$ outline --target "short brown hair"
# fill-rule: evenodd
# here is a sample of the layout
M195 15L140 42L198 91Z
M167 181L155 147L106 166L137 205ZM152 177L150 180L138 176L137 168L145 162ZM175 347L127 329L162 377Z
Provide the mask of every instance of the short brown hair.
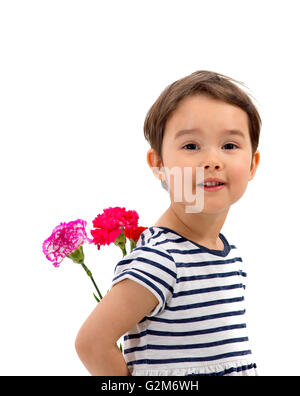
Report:
M174 82L166 87L148 111L144 123L144 136L151 146L158 154L162 160L162 144L165 126L168 118L177 107L180 101L185 97L203 93L211 97L239 107L248 114L248 124L252 148L252 160L258 146L261 126L262 121L256 108L249 96L232 81L239 83L248 88L245 84L225 75L211 71L201 70L193 73Z

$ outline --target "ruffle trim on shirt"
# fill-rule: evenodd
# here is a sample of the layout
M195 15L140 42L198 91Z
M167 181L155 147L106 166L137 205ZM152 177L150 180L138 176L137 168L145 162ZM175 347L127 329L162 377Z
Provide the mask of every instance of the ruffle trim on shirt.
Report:
M131 375L134 376L258 376L256 363L250 363L244 360L237 360L237 361L221 363L216 365L196 367L165 369L166 370L160 369L156 370L150 369L144 369L134 368Z

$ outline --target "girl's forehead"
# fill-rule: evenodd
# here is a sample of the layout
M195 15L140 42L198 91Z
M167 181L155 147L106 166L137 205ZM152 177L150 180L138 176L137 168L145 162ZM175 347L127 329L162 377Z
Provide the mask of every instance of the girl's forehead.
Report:
M201 97L196 97L186 98L184 102L176 109L174 111L168 119L165 125L164 134L170 134L175 138L177 138L177 134L182 130L193 130L201 132L216 130L220 131L233 130L241 130L245 132L248 130L248 114L243 110L237 106L232 105L219 100L205 98Z

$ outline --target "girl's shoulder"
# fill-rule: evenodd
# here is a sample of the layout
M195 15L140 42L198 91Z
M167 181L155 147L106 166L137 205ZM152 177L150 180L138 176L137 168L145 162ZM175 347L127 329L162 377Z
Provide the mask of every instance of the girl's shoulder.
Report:
M177 269L175 261L164 243L165 239L161 237L155 230L148 229L143 232L134 249L120 260L117 264L115 268L112 286L124 279L128 278L139 283L151 291L155 296L159 302L156 308L151 314L151 316L163 310L167 301L171 298L177 281Z

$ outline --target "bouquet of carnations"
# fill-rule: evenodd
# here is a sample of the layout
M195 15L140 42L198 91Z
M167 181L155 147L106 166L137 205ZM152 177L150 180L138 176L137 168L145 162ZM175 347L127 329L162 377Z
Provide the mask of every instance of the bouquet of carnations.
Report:
M93 293L96 300L99 303L103 297L90 271L84 262L83 243L92 244L96 245L99 251L101 245L108 245L113 243L121 249L123 256L127 255L126 246L127 238L130 242L130 252L134 249L141 233L149 227L144 227L138 226L138 221L139 217L137 212L133 210L127 210L123 207L110 207L103 210L103 214L98 214L92 223L94 228L90 231L93 238L88 237L85 229L87 222L81 219L74 220L67 223L63 222L54 228L51 235L44 241L42 246L43 252L47 258L53 263L54 267L58 267L64 258L67 257L75 263L80 264L90 278L96 290L97 294ZM122 344L120 348L122 352Z

